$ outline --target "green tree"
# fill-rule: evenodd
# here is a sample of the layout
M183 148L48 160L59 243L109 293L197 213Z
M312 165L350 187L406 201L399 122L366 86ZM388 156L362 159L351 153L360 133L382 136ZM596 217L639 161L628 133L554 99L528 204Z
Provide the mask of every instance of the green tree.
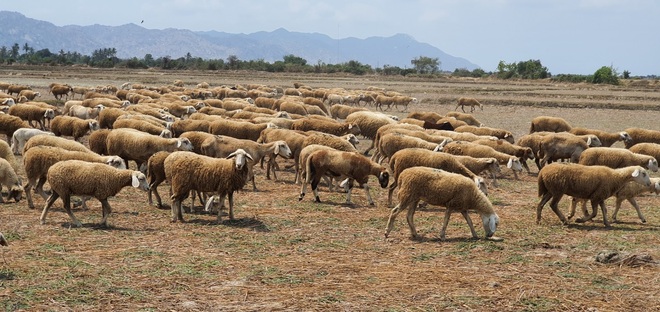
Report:
M31 49L27 42L25 44L24 42L23 51L24 49L24 54L28 54L29 53Z
M623 77L623 79L629 79L630 77L630 73L631 75L630 71L626 70L624 70L622 75Z
M594 73L592 83L597 84L607 84L618 85L619 83L618 79L618 75L615 69L611 66L603 66Z
M10 58L11 58L15 60L18 58L20 50L20 47L18 43L14 43L14 44L11 49Z
M228 69L239 69L240 65L240 61L238 57L235 55L229 55L226 62Z
M546 67L541 64L540 60L529 60L527 61L507 64L506 62L502 61L498 62L497 73L498 78L503 79L517 78L530 79L542 79L550 77L550 73Z
M433 58L422 56L418 58L414 58L411 63L415 69L418 74L433 74L437 73L440 69L440 63L439 58Z
M285 55L283 58L284 63L289 64L297 65L302 66L306 66L307 64L307 60L304 59L304 58L296 56L292 54L288 54L290 55Z

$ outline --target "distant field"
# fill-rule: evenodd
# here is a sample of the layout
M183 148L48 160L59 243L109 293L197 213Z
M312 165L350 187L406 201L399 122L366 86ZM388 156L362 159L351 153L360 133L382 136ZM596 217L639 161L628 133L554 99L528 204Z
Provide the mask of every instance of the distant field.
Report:
M496 235L505 239L501 242L469 239L471 233L462 217L453 214L445 242L437 239L445 208L431 206L417 211L415 219L422 241L412 241L402 213L388 239L383 238L388 215L385 190L370 182L377 206L368 205L362 189L353 190L354 206L344 206L345 193L329 193L321 187L321 204L314 203L310 196L299 202L300 186L293 184L293 170L278 173L279 181L266 180L262 169L257 169L257 193L248 188L236 195L235 221L214 222L217 217L201 212L185 214L186 224L170 224L170 211L147 206L146 194L127 187L109 202L114 209L109 218L110 228L98 227L102 212L98 201L91 201L90 211L73 210L85 227L72 228L59 200L49 214L46 225L39 225L40 209L30 210L25 202L3 204L0 210L0 231L8 238L11 247L0 250L0 304L6 310L117 310L140 311L164 310L293 311L430 311L453 310L516 311L660 311L660 267L656 264L637 266L597 263L594 257L604 250L660 258L660 200L654 194L637 198L648 223L641 224L633 208L627 202L619 213L621 222L606 230L599 216L591 223L562 226L548 206L544 209L541 226L534 223L538 199L535 175L522 174L518 180L505 168L499 188L489 185L490 198L501 220ZM130 82L159 87L181 78L189 87L205 80L213 86L253 83L290 87L297 81L313 87L338 87L355 90L375 86L417 97L421 102L408 111L433 111L443 114L454 109L458 96L473 96L486 105L473 114L486 125L510 130L516 138L528 132L531 118L542 115L563 117L573 125L618 132L631 126L659 130L660 82L625 81L623 86L554 83L547 81L509 81L447 78L434 80L372 76L351 76L280 74L241 72L144 71L46 67L0 67L0 81L29 84L44 95L41 100L55 100L45 92L51 82L90 86ZM483 236L480 218L473 216L476 229ZM568 199L563 199L559 208L567 212ZM35 196L36 207L43 207L44 200ZM167 184L159 187L160 194L168 194ZM359 146L364 150L370 142L364 139ZM612 212L614 200L606 201ZM393 111L402 118L408 113Z

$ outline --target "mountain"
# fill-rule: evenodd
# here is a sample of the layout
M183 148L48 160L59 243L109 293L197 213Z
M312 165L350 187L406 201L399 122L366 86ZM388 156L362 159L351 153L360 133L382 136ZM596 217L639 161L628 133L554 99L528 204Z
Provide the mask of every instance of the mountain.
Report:
M181 29L147 29L135 24L116 26L93 25L89 26L68 25L60 27L48 22L32 19L16 12L0 11L0 45L9 48L16 43L22 48L25 43L36 50L47 48L55 54L61 50L91 55L94 50L105 48L116 48L118 57L123 58L136 57L141 58L150 53L154 57L169 56L175 58L185 56L188 52L193 56L208 59L225 59L231 55L235 55L241 60L251 60L262 59L269 62L280 61L286 55L292 54L304 58L311 64L315 64L319 61L329 64L336 64L354 60L373 67L396 66L403 68L410 68L412 59L422 56L436 58L441 62L441 70L452 71L457 68L475 69L480 67L463 58L448 55L439 49L428 44L419 42L409 35L397 34L390 37L371 37L364 39L352 38L334 39L324 34L293 32L280 28L271 32L262 31L249 34L233 34L216 31L203 31L197 32Z

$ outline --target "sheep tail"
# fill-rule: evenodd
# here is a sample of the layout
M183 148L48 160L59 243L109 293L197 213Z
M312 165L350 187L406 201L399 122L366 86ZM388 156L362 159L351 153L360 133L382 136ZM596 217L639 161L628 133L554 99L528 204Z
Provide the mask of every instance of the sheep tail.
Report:
M548 193L548 190L544 182L544 179L539 174L538 181L538 197L541 197Z

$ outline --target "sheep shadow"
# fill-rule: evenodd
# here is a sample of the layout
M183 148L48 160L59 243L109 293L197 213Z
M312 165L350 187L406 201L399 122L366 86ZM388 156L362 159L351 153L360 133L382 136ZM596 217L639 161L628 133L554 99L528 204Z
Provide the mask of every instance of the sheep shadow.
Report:
M640 232L652 230L657 230L658 228L654 226L645 226L645 228L635 228L627 226L616 226L622 223L611 223L611 227L607 227L602 224L598 224L572 223L567 224L567 228L571 229L591 231L611 231L618 230L626 232ZM626 224L636 224L631 222Z
M195 219L187 220L186 223L203 225L206 226L220 225L229 227L240 228L250 228L258 232L270 232L270 229L261 221L255 218L235 218L233 221L225 217L218 222L217 220L199 219Z
M489 241L481 237L476 238L470 237L454 237L442 239L439 237L427 237L418 237L417 238L409 237L410 241L418 243L448 243L471 242L478 242L480 241L487 242Z
M134 231L133 229L122 227L115 226L111 224L110 224L106 226L102 224L98 223L83 223L81 227L78 228L82 229L85 228L95 230L99 230L122 231ZM62 228L69 229L73 229L77 228L74 223L68 222L63 222L61 225Z

